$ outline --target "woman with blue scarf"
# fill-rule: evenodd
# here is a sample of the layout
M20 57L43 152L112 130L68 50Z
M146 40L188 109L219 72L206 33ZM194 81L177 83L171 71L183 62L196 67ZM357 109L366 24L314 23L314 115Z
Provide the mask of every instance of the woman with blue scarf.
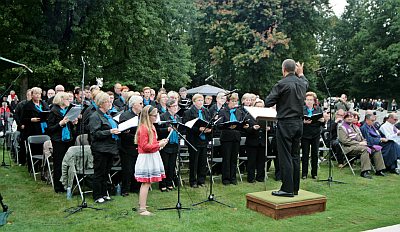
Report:
M159 182L159 187L161 192L165 192L173 190L173 178L175 174L176 161L178 150L179 137L176 131L171 132L172 128L167 124L163 124L165 125L160 125L157 129L157 133L160 139L167 138L170 133L169 141L167 144L160 152L161 157L165 168L166 178ZM166 103L166 107L168 111L160 115L160 121L169 121L173 122L172 125L177 125L173 123L181 122L180 117L176 114L178 111L178 104L177 100L173 99L168 99Z
M96 111L90 116L89 122L91 145L91 149L93 157L94 168L93 187L93 196L96 203L102 203L112 199L108 196L107 189L108 175L112 166L112 160L114 155L118 155L120 137L119 136L120 132L117 124L108 113L112 105L111 99L107 93L100 91L96 96L94 100L97 107Z
M60 92L55 95L53 100L53 104L49 115L47 132L50 136L53 148L53 162L54 172L53 176L54 184L54 188L55 192L65 192L64 187L60 181L62 173L62 162L66 152L71 145L73 145L74 138L73 137L73 132L74 126L78 121L77 119L72 122L65 116L70 106L69 97L68 93L64 92Z
M34 87L31 89L32 99L26 103L23 107L21 117L22 125L24 125L22 136L22 140L26 140L29 136L36 135L43 135L46 133L47 125L46 121L41 120L40 116L41 112L49 110L48 106L45 102L41 100L42 89L38 87ZM32 154L43 154L43 144L31 144ZM31 169L31 162L27 162L28 166L28 171L32 170ZM29 159L29 155L27 158Z
M304 119L303 126L303 135L301 140L302 154L301 161L302 159L302 179L306 179L308 174L308 166L310 150L311 150L311 175L313 179L317 179L318 163L318 152L322 127L324 123L324 118L322 117L315 122L311 120ZM305 104L303 112L306 116L310 117L316 114L323 114L322 109L316 105L317 95L313 92L307 92L306 95Z

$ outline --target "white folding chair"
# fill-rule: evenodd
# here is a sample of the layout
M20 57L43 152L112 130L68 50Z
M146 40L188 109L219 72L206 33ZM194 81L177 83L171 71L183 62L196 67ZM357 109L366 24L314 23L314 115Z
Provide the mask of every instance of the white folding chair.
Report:
M45 142L50 140L50 137L47 135L32 135L34 136L29 136L27 139L27 147L30 158L31 163L32 167L32 173L36 182L37 178L36 180L36 174L40 174L40 172L36 172L35 170L35 166L39 161L43 161L44 158L43 151L42 154L32 154L31 144L39 144L43 145L44 143Z

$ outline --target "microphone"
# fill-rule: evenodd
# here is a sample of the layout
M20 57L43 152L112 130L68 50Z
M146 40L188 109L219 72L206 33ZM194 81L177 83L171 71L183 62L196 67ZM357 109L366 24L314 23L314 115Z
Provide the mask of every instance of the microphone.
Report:
M171 124L175 123L174 122L173 120L169 120L165 121L161 121L157 122L158 125Z
M239 89L236 89L226 92L224 96L227 96L235 92L237 92L241 90Z
M205 81L209 81L214 75L212 74L206 78Z
M321 67L317 69L313 72L317 72L324 71L326 70L326 67Z
M84 58L85 57L81 56L82 63L85 64Z

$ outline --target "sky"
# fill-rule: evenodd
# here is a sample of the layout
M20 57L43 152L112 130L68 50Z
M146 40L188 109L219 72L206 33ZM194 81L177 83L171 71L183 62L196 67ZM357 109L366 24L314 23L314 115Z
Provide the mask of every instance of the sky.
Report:
M347 4L346 0L330 0L330 4L333 10L337 16L339 16L343 13L344 9Z

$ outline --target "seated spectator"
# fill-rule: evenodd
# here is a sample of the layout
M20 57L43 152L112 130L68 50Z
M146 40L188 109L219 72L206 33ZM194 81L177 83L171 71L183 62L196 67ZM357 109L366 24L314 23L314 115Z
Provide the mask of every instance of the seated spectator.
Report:
M374 127L374 123L376 120L376 115L366 115L365 119L365 123L360 129L364 137L367 141L368 147L377 150L381 150L385 165L387 170L393 173L398 174L396 170L397 166L397 161L400 157L400 146L392 140L388 140L388 139L381 136L378 130Z
M398 122L398 118L396 113L390 113L385 123L380 127L380 131L387 139L395 141L396 143L400 145L400 130L394 125Z
M327 131L331 133L330 137L328 133L328 135L325 142L327 144L331 143L331 147L333 152L336 156L338 163L338 167L341 168L343 167L343 154L341 149L340 148L338 139L337 132L338 125L342 123L344 115L345 115L345 111L341 109L340 109L336 112L335 117L333 121L332 119L327 122Z
M338 128L338 138L343 147L344 153L350 156L360 156L361 162L361 177L365 178L372 179L372 176L370 176L369 171L371 170L371 166L370 155L371 155L374 161L376 168L376 175L385 176L383 172L385 168L384 162L382 156L381 151L375 150L370 149L367 145L367 143L363 137L359 128L353 125L353 117L352 113L348 112L344 117L344 121Z

